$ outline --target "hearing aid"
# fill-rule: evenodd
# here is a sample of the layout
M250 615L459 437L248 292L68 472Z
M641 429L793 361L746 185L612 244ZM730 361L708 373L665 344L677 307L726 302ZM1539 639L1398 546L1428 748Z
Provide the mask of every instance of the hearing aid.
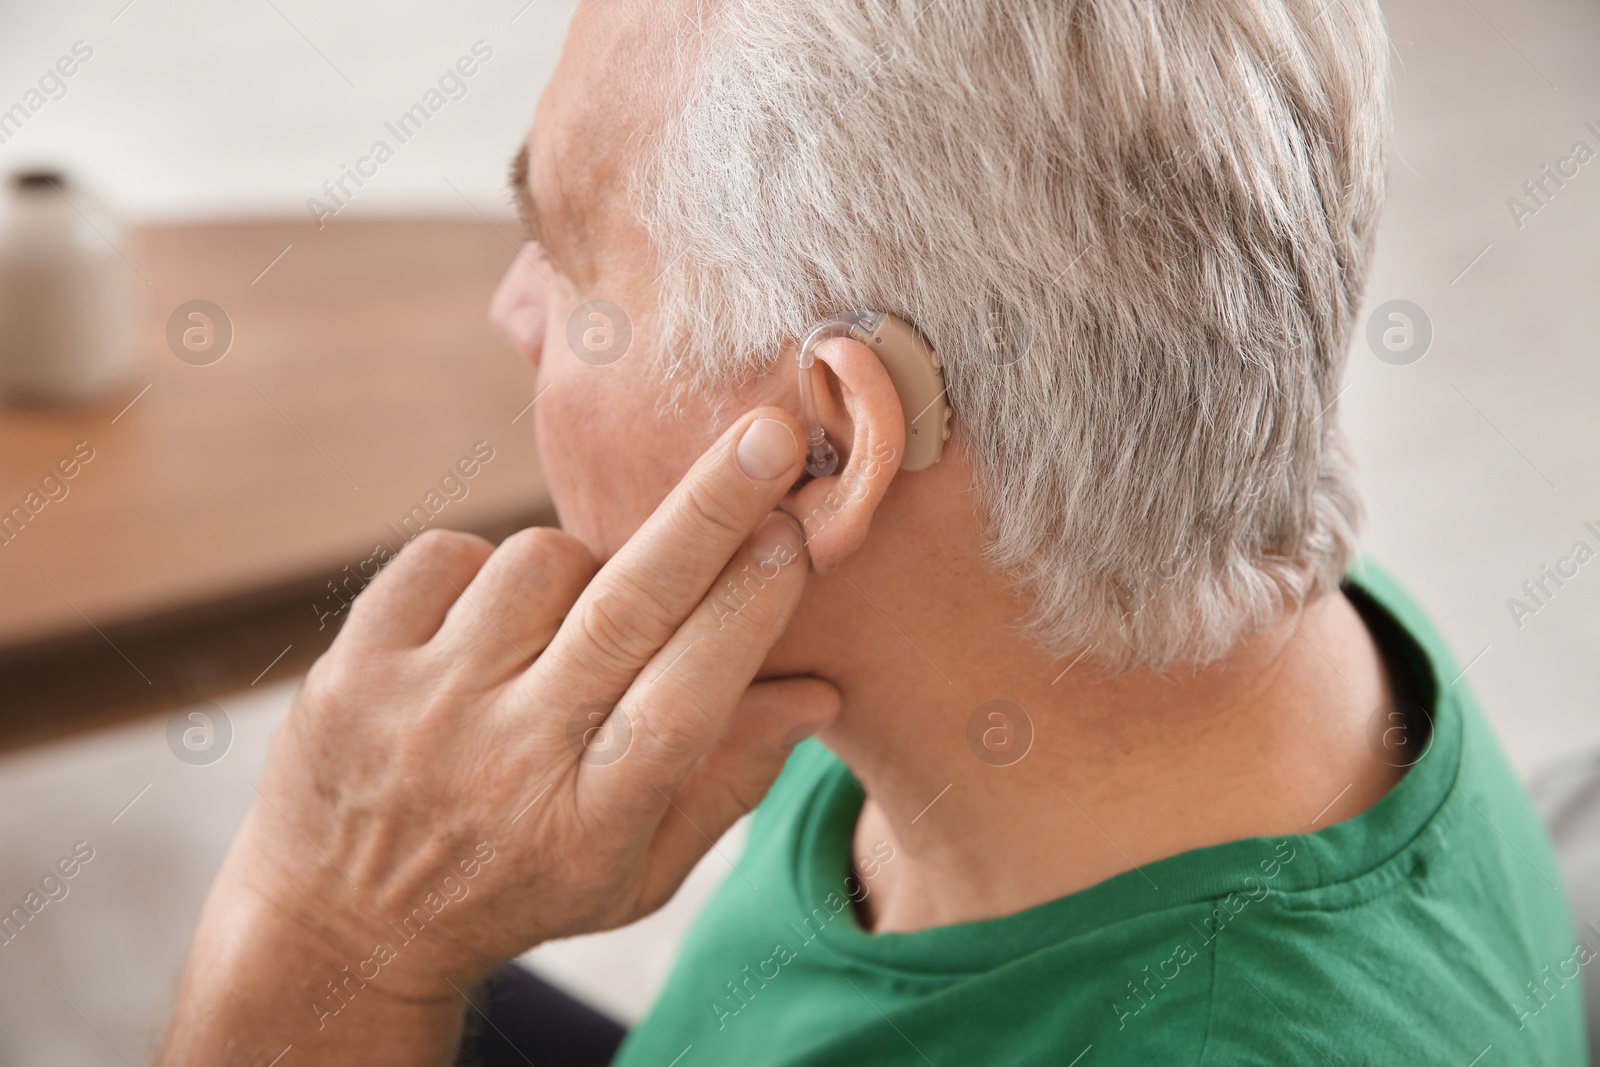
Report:
M800 403L807 436L806 472L815 477L831 476L838 468L839 457L820 423L814 389L815 347L824 340L847 336L870 348L884 366L898 395L905 419L906 438L901 470L919 472L938 462L950 433L951 411L945 397L946 389L939 355L912 326L890 313L861 310L833 317L815 325L798 345L797 356Z

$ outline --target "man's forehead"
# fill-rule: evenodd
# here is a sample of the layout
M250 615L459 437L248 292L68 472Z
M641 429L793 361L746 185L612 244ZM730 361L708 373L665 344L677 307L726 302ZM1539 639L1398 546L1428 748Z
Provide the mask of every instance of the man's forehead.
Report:
M588 256L588 245L621 219L607 218L625 207L622 196L628 172L643 142L658 126L679 89L682 57L698 36L703 10L692 1L597 0L581 4L573 17L558 66L541 98L529 148L529 179L553 250L581 262Z

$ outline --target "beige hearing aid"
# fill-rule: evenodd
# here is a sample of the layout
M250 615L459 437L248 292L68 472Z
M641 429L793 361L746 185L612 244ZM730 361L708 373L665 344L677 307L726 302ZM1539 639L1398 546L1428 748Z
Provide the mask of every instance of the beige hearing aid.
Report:
M858 311L828 319L812 328L799 345L797 357L801 406L807 433L806 471L816 477L831 475L838 469L838 456L820 424L813 386L814 348L821 341L835 337L851 337L871 349L887 371L899 397L906 424L905 452L900 467L906 471L921 471L938 462L950 433L951 410L946 400L941 360L929 344L906 322L885 312Z

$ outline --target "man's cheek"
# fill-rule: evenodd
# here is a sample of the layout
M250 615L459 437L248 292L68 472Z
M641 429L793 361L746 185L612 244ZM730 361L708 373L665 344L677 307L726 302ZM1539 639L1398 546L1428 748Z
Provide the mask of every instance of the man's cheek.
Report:
M604 402L585 395L582 381L569 381L559 371L541 376L539 400L534 409L537 444L545 476L562 528L582 541L592 551L602 558L610 553L602 533L607 515L616 512L617 501L606 499L618 484L613 474L629 460L606 440L605 413L595 409Z

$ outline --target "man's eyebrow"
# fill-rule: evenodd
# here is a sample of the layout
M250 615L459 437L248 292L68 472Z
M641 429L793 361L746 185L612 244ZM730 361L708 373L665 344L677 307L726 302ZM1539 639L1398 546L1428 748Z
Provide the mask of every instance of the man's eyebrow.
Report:
M512 161L509 182L518 213L528 238L544 246L544 241L537 204L532 194L529 182L530 168L528 147L524 142Z

